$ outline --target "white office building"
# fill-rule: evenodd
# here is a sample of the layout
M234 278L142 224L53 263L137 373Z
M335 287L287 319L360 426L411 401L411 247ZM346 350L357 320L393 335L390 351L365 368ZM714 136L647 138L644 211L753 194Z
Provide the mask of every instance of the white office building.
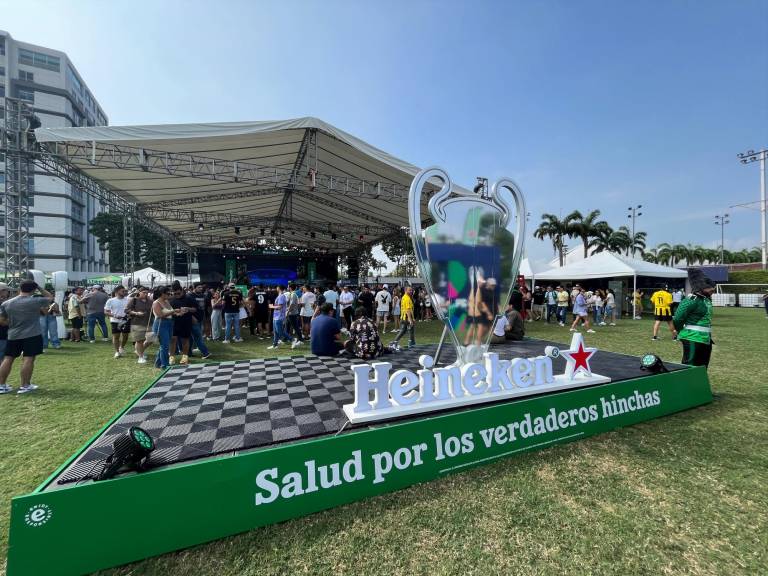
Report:
M9 33L0 30L0 106L4 106L4 97L18 98L32 106L43 127L62 127L108 125L107 117L66 54L59 51L14 40ZM107 253L100 250L96 238L88 234L88 223L100 210L100 203L76 187L36 169L33 178L28 184L35 193L30 196L29 249L30 267L47 272L67 270L73 280L108 271L109 267ZM4 185L4 158L0 154L0 190ZM4 242L4 229L0 228L0 241ZM0 225L4 224L3 216L0 212Z

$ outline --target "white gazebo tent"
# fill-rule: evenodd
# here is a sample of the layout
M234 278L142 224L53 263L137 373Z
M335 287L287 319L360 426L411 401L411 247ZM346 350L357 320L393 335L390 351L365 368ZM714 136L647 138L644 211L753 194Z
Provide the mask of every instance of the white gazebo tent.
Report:
M625 277L633 277L633 291L637 291L637 276L644 276L667 278L687 278L687 271L644 261L609 252L601 252L587 258L562 267L552 268L535 276L540 280L582 280L602 278ZM633 300L633 317L637 314Z
M531 290L535 289L536 281L540 273L550 269L546 263L541 263L536 261L532 261L528 258L523 258L520 264L519 274L531 280Z

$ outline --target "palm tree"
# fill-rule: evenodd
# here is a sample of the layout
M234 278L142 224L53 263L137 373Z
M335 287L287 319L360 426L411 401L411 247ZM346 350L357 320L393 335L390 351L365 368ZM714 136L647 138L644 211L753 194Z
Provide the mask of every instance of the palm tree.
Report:
M584 247L584 258L588 257L590 239L599 233L600 230L608 226L607 222L598 219L600 215L600 210L593 210L584 216L577 210L567 216L565 220L568 227L568 236L573 237L577 237L581 239Z
M672 266L684 260L689 264L691 257L687 246L680 244L678 244L673 246L671 250L672 260Z
M667 243L660 243L656 248L656 255L658 263L666 265L669 265L672 260L672 247Z
M655 253L655 249L651 249L650 251L644 251L642 254L642 259L645 261L653 263L658 263L657 258Z
M750 250L749 251L749 262L760 262L762 258L762 252L760 248L759 247L755 247Z
M646 247L647 232L637 232L633 235L627 226L620 226L619 230L627 239L624 247L627 255L631 254L634 258L635 253L639 252L641 255Z
M703 258L702 262L704 263L713 264L719 260L719 251L715 249L709 249L705 248L703 251Z
M589 248L592 249L593 254L605 251L615 251L615 245L613 241L614 230L607 224L595 230L595 234L589 242Z
M560 267L564 266L564 238L568 233L568 226L567 219L561 220L558 216L544 212L542 215L542 221L534 232L534 237L543 240L547 238L551 240L553 246L554 252L558 254Z

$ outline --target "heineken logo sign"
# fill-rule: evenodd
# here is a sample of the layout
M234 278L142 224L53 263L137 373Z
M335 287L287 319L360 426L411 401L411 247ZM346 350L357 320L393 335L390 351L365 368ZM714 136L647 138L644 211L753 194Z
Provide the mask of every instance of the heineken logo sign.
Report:
M432 356L422 355L419 359L420 369L415 372L401 369L393 371L390 362L353 365L355 402L342 407L351 423L361 423L401 417L415 414L448 409L530 395L610 382L610 378L592 373L589 362L597 349L585 346L581 333L574 333L569 350L547 347L547 354L529 358L504 359L494 352L486 352L481 361L435 368ZM567 361L563 374L554 374L552 358L559 355Z

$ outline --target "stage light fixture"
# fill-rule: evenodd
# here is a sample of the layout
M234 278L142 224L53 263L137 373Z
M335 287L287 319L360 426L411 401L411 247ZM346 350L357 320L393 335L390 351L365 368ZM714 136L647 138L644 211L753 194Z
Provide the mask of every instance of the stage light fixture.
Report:
M204 225L201 223L199 223L198 226L198 231L203 231L204 229Z
M148 467L149 456L155 447L153 439L146 431L141 428L134 426L115 440L113 444L113 452L106 458L102 471L97 475L96 480L104 480L114 477L123 467L141 472Z
M235 226L234 229L234 233L237 235L241 234L240 233L240 228L239 226Z
M310 235L311 238L314 239L316 238L316 234L315 232L311 232Z
M337 235L334 233L335 234L331 234L331 238L332 240L336 240L337 239Z
M668 370L663 363L660 357L654 354L645 354L641 359L641 369L655 374L668 372Z

